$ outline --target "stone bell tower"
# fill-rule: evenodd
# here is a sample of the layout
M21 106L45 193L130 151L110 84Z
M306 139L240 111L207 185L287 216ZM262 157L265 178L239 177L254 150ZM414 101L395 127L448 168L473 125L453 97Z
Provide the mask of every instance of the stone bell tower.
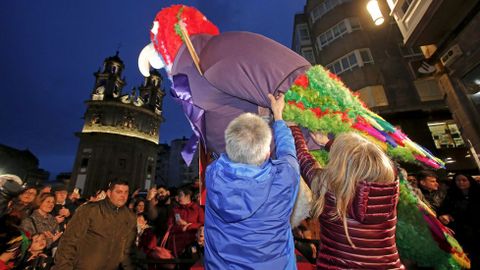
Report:
M149 188L155 177L156 152L159 139L159 128L162 121L162 101L164 94L161 88L162 79L159 73L155 71L144 82L138 89L134 88L128 93L122 93L127 81L121 76L125 66L118 53L114 56L104 59L103 69L94 73L95 81L90 98L85 102L87 107L84 117L84 124L81 132L76 133L80 140L72 174L73 185L81 189L84 195L90 195L99 189L105 188L112 179L120 179L128 181L131 189L138 188Z

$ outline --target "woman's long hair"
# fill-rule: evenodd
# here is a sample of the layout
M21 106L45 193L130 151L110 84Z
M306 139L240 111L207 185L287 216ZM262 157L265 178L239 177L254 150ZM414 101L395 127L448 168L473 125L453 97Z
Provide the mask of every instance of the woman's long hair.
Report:
M357 184L360 181L389 183L394 181L395 174L392 162L380 148L358 134L354 133L345 133L338 136L335 140L330 151L328 164L325 169L316 174L312 182L312 189L316 201L312 209L314 217L318 218L323 212L325 205L325 197L328 191L334 197L336 205L336 211L331 218L333 220L338 219L342 220L347 239L352 246L354 246L351 240L348 231L346 214L347 216L348 207L354 198Z

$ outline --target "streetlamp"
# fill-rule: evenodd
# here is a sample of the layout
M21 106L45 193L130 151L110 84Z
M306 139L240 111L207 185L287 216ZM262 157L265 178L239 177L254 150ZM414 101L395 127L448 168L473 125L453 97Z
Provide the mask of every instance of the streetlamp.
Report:
M372 18L372 19L377 26L383 24L385 20L381 11L377 0L371 0L368 2L366 7Z

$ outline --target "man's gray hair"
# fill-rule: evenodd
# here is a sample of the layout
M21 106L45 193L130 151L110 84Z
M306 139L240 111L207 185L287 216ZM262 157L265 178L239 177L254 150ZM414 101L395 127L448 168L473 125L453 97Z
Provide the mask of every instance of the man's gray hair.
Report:
M259 165L263 163L270 152L270 146L272 139L272 131L266 122L260 116L250 113L244 113L239 116L230 122L225 132L226 152L230 160L234 162L256 165Z

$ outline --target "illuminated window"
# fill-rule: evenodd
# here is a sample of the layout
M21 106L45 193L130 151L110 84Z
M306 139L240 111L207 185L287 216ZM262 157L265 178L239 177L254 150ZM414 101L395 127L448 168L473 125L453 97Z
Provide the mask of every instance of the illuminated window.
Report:
M447 121L437 122L432 122L428 123L428 126L437 149L449 148L464 147L465 144L462 138L459 130L457 126L452 119Z

